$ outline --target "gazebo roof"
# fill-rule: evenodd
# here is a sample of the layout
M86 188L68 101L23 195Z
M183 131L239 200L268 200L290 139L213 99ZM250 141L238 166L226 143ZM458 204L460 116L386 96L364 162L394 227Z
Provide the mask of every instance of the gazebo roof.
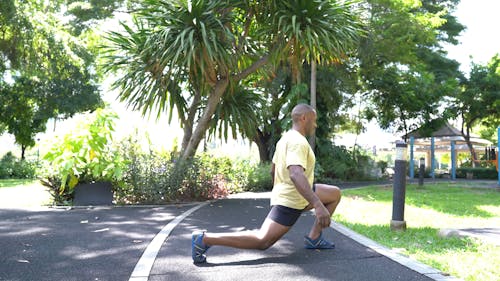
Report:
M414 137L414 141L415 145L419 146L423 146L430 145L431 137L435 137L434 138L435 145L439 147L438 150L449 150L450 142L455 141L457 145L457 149L462 150L466 150L466 142L460 131L448 123L445 123L442 127L432 133L431 136L422 136L420 129L415 130L404 136L407 138ZM481 138L475 135L471 135L470 140L473 146L483 147L492 145L493 144L489 141Z
M457 129L448 123L445 123L442 127L432 133L431 136L422 136L420 128L411 132L406 135L406 137L412 137L412 136L416 139L434 137L461 137L461 131Z

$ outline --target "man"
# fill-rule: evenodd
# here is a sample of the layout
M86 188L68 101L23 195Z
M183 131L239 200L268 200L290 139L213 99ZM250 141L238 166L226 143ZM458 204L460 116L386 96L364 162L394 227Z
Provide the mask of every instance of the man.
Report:
M192 258L195 263L201 263L206 262L205 252L212 246L217 245L245 249L256 249L265 250L271 246L287 233L303 212L314 208L316 219L308 235L304 237L305 247L309 249L334 249L334 244L324 239L322 235L322 229L330 226L331 217L341 198L341 193L338 187L324 184L313 184L315 160L315 156L305 136L313 135L317 126L316 122L317 116L314 108L305 104L299 104L292 109L292 129L283 135L277 145L273 160L271 171L273 178L273 188L271 198L271 210L259 230L230 233L192 233Z

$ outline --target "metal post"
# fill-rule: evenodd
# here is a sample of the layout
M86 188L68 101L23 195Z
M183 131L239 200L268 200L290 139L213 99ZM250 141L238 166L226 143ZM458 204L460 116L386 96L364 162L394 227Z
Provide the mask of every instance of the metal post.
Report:
M410 138L410 154L409 171L409 175L410 179L414 179L414 138L412 135Z
M434 137L431 137L431 171L430 173L433 180L435 177L435 142Z
M497 138L498 153L498 157L496 157L497 159L495 160L499 162L497 162L498 182L498 186L500 187L500 155L500 125L497 129Z
M406 174L407 152L407 144L404 142L397 142L396 147L395 170L393 186L393 204L392 219L390 224L391 230L406 230L406 223L404 220L405 191L406 187Z
M418 184L419 186L423 186L424 182L425 164L425 158L421 157L419 161L419 180Z
M456 153L455 146L456 142L455 141L451 141L451 177L452 180L456 180Z

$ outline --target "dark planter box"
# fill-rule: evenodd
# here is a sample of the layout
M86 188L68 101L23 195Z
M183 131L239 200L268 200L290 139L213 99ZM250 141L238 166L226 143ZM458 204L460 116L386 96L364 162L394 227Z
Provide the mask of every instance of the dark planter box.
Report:
M112 205L113 197L112 184L109 182L97 182L93 183L89 183L79 184L75 186L74 193L73 205L77 206L88 205Z

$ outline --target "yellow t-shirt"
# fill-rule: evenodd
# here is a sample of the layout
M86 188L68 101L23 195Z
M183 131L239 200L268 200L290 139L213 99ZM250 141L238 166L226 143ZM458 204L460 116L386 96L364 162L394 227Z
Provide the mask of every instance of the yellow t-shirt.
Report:
M273 163L275 164L274 183L271 198L271 205L282 205L290 208L299 209L305 208L309 203L298 191L290 178L288 167L292 165L301 165L304 169L304 173L310 185L312 186L314 178L315 155L306 138L296 130L290 130L283 135L277 144L275 153L273 157Z

